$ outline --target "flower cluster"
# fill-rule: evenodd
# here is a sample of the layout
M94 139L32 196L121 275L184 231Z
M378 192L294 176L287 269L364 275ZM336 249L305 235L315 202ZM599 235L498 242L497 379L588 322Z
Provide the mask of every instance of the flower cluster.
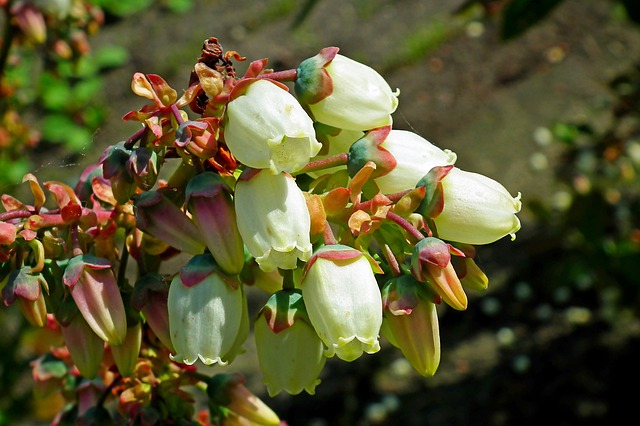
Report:
M162 411L159 393L149 391L166 377L173 388L199 381L208 387L211 416L264 424L280 423L272 413L258 419L226 398L214 398L214 382L195 373L195 363L227 365L241 353L252 326L247 300L248 285L270 293L253 324L258 359L269 394L315 392L326 359L335 356L347 362L381 350L381 335L398 348L420 375L429 376L437 372L440 356L438 305L461 311L467 308L467 289L486 290L488 279L475 262L476 247L518 232L520 201L495 180L455 167L456 154L436 147L415 133L392 128L399 96L374 69L339 54L336 47L325 48L293 70L267 70L267 59L252 62L243 76L237 76L232 62L244 59L235 52L224 52L215 38L206 40L187 89L181 97L159 75L134 74L132 91L151 102L123 117L141 124L140 130L129 139L107 148L97 164L84 171L75 189L56 181L43 184L52 194L56 205L48 205L44 190L32 174L25 177L36 200L29 206L5 194L1 200L7 212L0 214L0 257L5 285L2 294L6 304L16 303L32 324L60 329L76 376L101 378L120 399L120 414L134 417L187 415L184 392L175 394L183 400ZM172 361L171 369L155 367L163 353Z

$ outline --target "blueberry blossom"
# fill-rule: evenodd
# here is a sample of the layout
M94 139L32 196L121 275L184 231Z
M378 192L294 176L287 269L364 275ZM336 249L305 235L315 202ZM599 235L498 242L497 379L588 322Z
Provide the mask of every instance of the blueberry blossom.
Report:
M170 357L175 361L191 365L199 359L206 365L217 363L223 365L227 364L241 327L243 315L243 292L239 283L222 273L218 268L210 254L194 256L179 272L173 279L169 289L168 304L171 340L176 352Z
M104 356L104 342L92 329L82 316L76 311L65 318L57 318L60 324L63 337L71 359L80 373L88 379L94 378L97 374Z
M258 80L236 86L226 110L226 117L224 123L224 140L237 160L249 167L260 169L269 169L276 174L283 171L291 173L301 169L321 149L321 145L316 139L313 122L293 95L288 92L286 88L270 80Z
M375 182L382 193L388 194L401 192L415 187L416 183L433 167L454 164L456 160L456 154L450 151L441 149L415 133L403 130L393 130L388 126L370 131L350 147L348 167L352 176L369 161L376 163Z
M194 254L200 254L204 252L205 246L203 236L191 219L161 191L153 191L142 192L134 199L134 212L138 229L185 253Z
M384 309L384 317L382 329L382 333L392 344L400 349L405 357L418 373L426 377L433 376L439 366L441 350L440 345L439 327L436 306L433 302L434 296L428 289L409 275L402 275L391 280L383 286L382 294Z
M246 248L263 270L268 272L278 269L296 269L298 259L306 261L311 257L312 247L310 241L310 218L304 195L297 185L293 177L284 173L275 175L266 170L247 169L240 177L235 187L235 207L239 231Z
M41 273L33 272L31 267L24 267L10 272L6 284L2 290L2 297L4 304L8 306L17 301L19 309L31 325L38 327L44 327L47 321L47 308L44 295L43 288L48 291L48 285Z
M118 345L124 342L127 332L127 324L124 305L111 264L105 259L86 254L76 256L70 260L64 272L63 279L64 284L69 287L71 295L84 319L97 335L110 345Z
M236 218L230 189L219 175L211 172L206 172L196 176L189 181L186 190L186 199L185 203L209 250L218 264L227 274L238 274L244 266L244 246L237 227Z
M295 83L295 91L302 104L308 108L316 121L341 129L354 130L366 130L393 124L391 115L396 109L398 104L397 93L393 92L388 84L380 74L370 67L338 54L339 49L335 47L328 47L321 50L317 55L302 62L298 68Z
M411 273L417 280L428 283L434 291L441 296L444 301L450 306L457 310L466 310L468 302L466 294L451 262L451 251L455 249L450 245L434 237L428 237L419 241L413 248L411 259Z
M327 358L323 355L324 346L310 322L300 290L283 290L274 293L260 311L254 327L257 353L260 366L269 395L273 397L283 391L293 395L300 394L303 390L312 395L315 393L315 387L321 382L318 378Z
M492 243L508 235L515 240L515 234L520 228L520 221L516 215L521 209L520 193L515 198L498 182L483 175L466 171L453 167L450 171L437 178L441 181L435 185L441 185L442 201L442 208L435 211L426 212L420 211L424 215L430 215L434 220L438 237L447 240L462 243L479 245ZM421 186L425 185L433 187L435 182L429 182L429 177L425 176L416 186Z
M368 256L357 250L343 245L329 245L319 249L308 262L300 285L310 321L326 348L324 355L331 358L334 354L346 361L352 361L361 356L363 352L374 353L380 350L378 336L382 321L382 304L380 291L372 267L379 268Z
M123 343L119 345L110 345L112 355L119 372L123 377L131 376L136 366L141 347L142 339L142 325L140 321L127 328L127 333Z

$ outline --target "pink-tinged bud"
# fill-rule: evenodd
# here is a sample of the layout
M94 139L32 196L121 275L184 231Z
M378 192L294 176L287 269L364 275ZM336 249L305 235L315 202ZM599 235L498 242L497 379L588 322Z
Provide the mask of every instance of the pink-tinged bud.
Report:
M93 194L93 178L102 176L103 172L100 164L90 164L84 169L79 178L74 189L74 191L80 201L89 205L92 202L91 197Z
M0 222L0 245L11 245L15 241L17 233L17 226L13 224L5 222Z
M247 423L237 423L259 426L276 426L280 425L280 420L276 413L254 394L244 386L245 379L240 373L232 373L230 374L218 374L207 380L207 394L210 399L210 403L215 407L225 408L238 416L247 420ZM231 424L225 419L220 419L224 425ZM223 412L226 410L218 410L218 412ZM240 422L243 419L236 419Z
M2 290L2 295L5 305L10 306L13 302L17 301L20 310L31 325L38 327L43 327L47 321L47 309L42 286L48 289L47 283L43 276L39 273L31 273L31 268L26 267L10 272L7 283Z
M16 7L11 10L13 14L17 25L29 41L36 44L41 44L45 42L47 37L46 25L43 14L33 5L27 2L21 2L16 4Z
M217 131L212 126L211 121L216 119L208 118L195 121L184 121L176 131L176 137L174 144L176 147L183 148L200 158L207 159L214 157L218 151Z
M196 226L186 214L160 191L149 191L138 195L134 201L134 212L138 228L167 244L183 252L190 254L202 254L205 248L200 232Z
M132 151L127 163L129 169L129 173L133 178L138 188L142 189L144 191L150 190L156 183L158 176L158 158L156 152L146 147L139 147Z
M312 257L307 264L300 287L311 323L326 347L325 356L332 357L334 354L346 361L352 361L360 357L363 352L372 353L379 351L378 335L382 321L382 304L380 292L372 267L380 268L363 253L350 247L342 245L323 246Z
M168 310L168 300L169 284L160 274L148 273L136 281L133 292L131 296L131 303L134 308L140 310L151 330L158 338L163 345L168 348L171 352L175 352L170 336L170 328Z
M83 376L90 379L96 376L100 367L104 354L104 342L92 329L81 315L76 314L67 324L61 324L61 330L68 350L72 360L79 371Z
M408 274L393 279L385 285L382 291L383 304L385 308L382 329L382 334L395 346L399 348L415 370L425 377L433 376L439 365L441 351L437 311L433 299L438 298Z
M260 366L270 396L274 396L284 391L292 395L300 394L303 390L312 395L315 393L315 387L321 382L318 378L327 358L323 354L324 346L310 322L300 290L282 290L273 294L261 310L254 326L257 353Z
M74 257L69 262L65 270L63 277L64 284L69 287L72 296L82 316L97 335L110 345L118 345L124 342L127 332L126 316L123 301L110 263L105 259L86 254Z
M452 262L459 278L464 288L477 291L485 291L488 287L488 278L484 272L479 267L476 263L473 258L467 257L453 257Z
M292 176L285 174L272 175L268 170L247 170L238 180L235 190L235 208L238 224L238 229L248 250L262 269L268 272L278 269L296 269L298 260L307 261L311 255L310 231L311 221L305 198Z
M380 146L387 138L391 130L391 126L384 126L370 131L364 136L353 144L351 146L349 150L347 167L351 177L355 176L367 163L372 162L377 166L370 177L375 178L389 173L397 166L397 162L393 155L386 149Z
M391 114L396 110L398 103L398 93L394 93L382 76L370 67L338 54L338 47L328 47L321 50L317 55L302 62L298 68L295 84L295 92L299 99L311 112L316 121L338 128L350 130L367 130L392 124Z
M102 165L104 178L110 181L113 194L118 203L123 204L127 203L136 191L137 188L136 183L131 173L130 158L132 151L126 148L124 142L120 142L107 148L100 157L99 162Z
M207 172L198 175L190 180L186 189L186 199L185 203L209 250L220 267L225 272L232 275L240 273L244 265L244 245L237 226L236 215L230 189L224 182L220 176L211 172Z
M224 139L232 154L242 163L249 167L260 169L270 169L273 174L283 172L292 173L302 168L318 153L322 146L316 139L313 122L299 103L286 89L272 81L266 80L258 80L250 83L244 92L232 99L227 106L224 128Z
M243 301L244 297L241 285L220 271L210 254L203 254L192 258L173 279L169 290L168 303L171 339L176 352L171 356L171 360L191 365L199 359L206 365L217 363L224 366L228 363L236 342L241 329L243 314Z
M419 281L428 283L434 291L438 293L447 304L457 310L465 310L468 303L466 294L451 262L451 246L436 238L432 237L428 237L418 242L414 247L411 260L411 270L414 277Z
M134 325L127 328L126 336L123 343L119 345L110 345L112 355L119 372L122 376L127 377L134 373L141 347L142 337L142 327L140 321Z

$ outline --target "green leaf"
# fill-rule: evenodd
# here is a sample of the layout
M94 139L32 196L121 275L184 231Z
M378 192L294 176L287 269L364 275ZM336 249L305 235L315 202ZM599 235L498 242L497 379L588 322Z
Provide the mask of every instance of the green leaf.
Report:
M107 12L119 16L126 16L140 11L146 8L151 4L151 0L130 0L126 1L118 0L93 0L90 2L101 7Z
M40 79L40 85L41 97L44 107L47 109L55 111L64 111L72 98L71 90L66 81L57 78L49 73L43 73Z
M184 13L190 10L192 6L192 0L164 0L167 5L171 10L172 11L176 13Z
M128 52L123 46L106 46L101 48L94 53L94 62L97 68L102 70L120 67L126 64L130 57Z
M91 142L92 132L88 129L74 122L70 117L60 114L48 115L43 121L42 130L43 139L55 143L62 143L73 152L77 152L85 148L85 146Z
M84 80L79 81L73 88L73 94L72 92L73 100L74 104L81 107L92 102L97 96L100 92L102 88L102 81L99 77L95 77Z
M11 158L3 153L0 157L0 170L3 170L0 174L0 186L4 187L6 185L15 185L21 183L22 177L32 169L32 165L30 161L23 157Z

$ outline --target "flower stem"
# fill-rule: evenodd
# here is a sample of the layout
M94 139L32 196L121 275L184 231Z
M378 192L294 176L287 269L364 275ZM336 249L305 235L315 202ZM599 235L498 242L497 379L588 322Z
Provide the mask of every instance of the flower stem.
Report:
M392 212L388 212L386 218L392 221L397 224L405 230L410 235L418 242L426 237L408 221L402 217Z
M184 122L184 121L176 104L172 104L171 106L171 110L179 126L180 125Z
M396 257L392 251L388 244L384 244L383 249L383 253L391 269L394 276L399 276L403 273Z
M323 231L323 236L325 244L326 245L333 245L337 244L337 241L334 234L329 222L325 220L325 225Z
M120 264L118 269L117 284L119 288L124 288L125 286L124 284L126 275L126 271L129 257L129 253L127 247L126 240L123 246L122 253L120 259Z
M314 171L321 170L337 166L346 165L348 160L348 153L337 154L337 155L320 160L314 161L309 163L304 167L298 171L293 174L295 175L302 174Z
M0 213L0 221L7 221L12 219L23 218L27 218L29 217L33 214L27 210L11 210L13 211L3 212L5 213Z
M400 192L391 194L383 195L393 203L395 203L414 189L410 189ZM376 200L369 200L364 202L358 203L354 205L354 210L370 211Z
M288 69L290 70L285 70L274 72L262 74L259 75L255 78L262 79L266 78L282 82L283 81L295 81L297 76L297 69Z
M75 258L75 256L79 256L83 254L83 252L80 247L79 236L78 231L78 227L77 223L72 223L70 226L70 235L71 243L73 248L72 250L72 254Z
M128 138L124 145L126 149L131 149L135 143L141 139L147 130L147 129L146 125L141 128L141 129L137 131L132 135Z
M286 269L279 269L280 274L283 276L283 284L282 286L283 290L291 290L295 289L295 285L293 277L293 270L289 269L285 270Z

